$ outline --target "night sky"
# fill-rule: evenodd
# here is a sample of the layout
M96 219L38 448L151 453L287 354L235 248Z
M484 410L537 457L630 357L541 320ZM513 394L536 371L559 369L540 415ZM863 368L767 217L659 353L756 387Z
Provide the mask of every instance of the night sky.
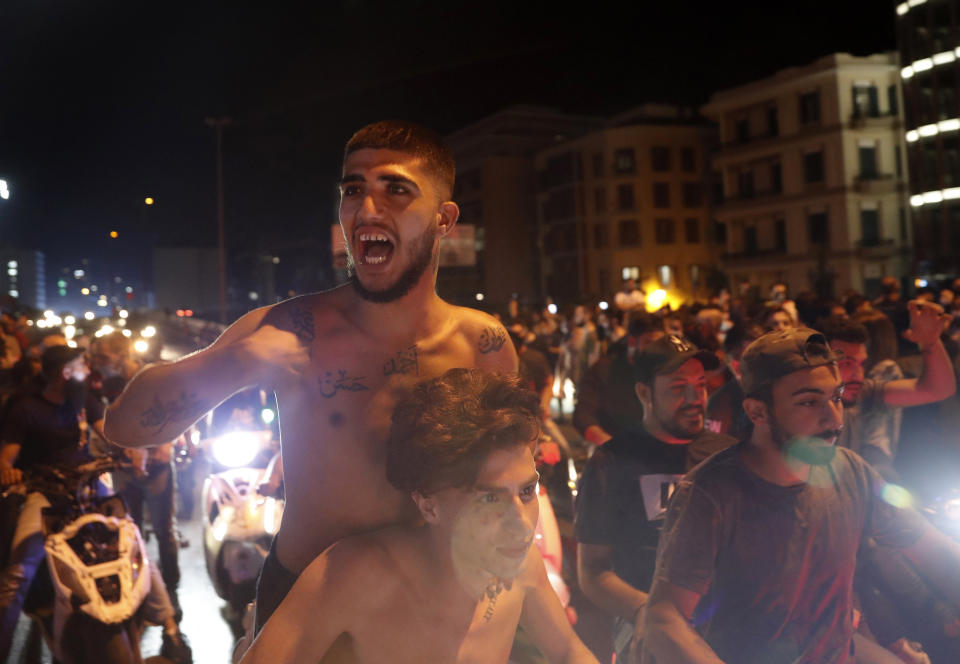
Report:
M335 216L334 183L344 140L368 121L390 117L417 120L445 133L518 102L547 105L571 112L610 114L650 100L702 104L712 92L838 51L862 55L895 48L893 4L877 0L782 3L648 1L622 9L603 3L482 2L374 2L363 0L316 2L313 10L263 3L253 9L204 2L156 3L56 0L4 0L0 5L0 177L10 181L12 200L0 202L0 242L43 250L52 264L65 264L121 246L129 261L150 244L215 244L215 133L204 124L205 116L230 115L235 122L224 138L228 246L238 251L258 247L279 251L312 238L322 249ZM118 229L123 244L108 245L107 232ZM142 206L147 194L158 200L152 208Z

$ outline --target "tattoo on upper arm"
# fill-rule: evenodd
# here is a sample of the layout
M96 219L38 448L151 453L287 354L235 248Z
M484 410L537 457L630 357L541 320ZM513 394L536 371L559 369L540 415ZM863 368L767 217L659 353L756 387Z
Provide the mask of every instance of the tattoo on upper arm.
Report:
M292 307L290 315L294 333L302 343L311 343L315 338L315 326L313 313L308 309L304 309L297 307Z
M162 401L159 396L155 396L153 403L149 408L141 413L140 423L142 427L160 429L172 422L198 417L210 409L209 403L197 398L196 393L181 392L179 398L168 401Z
M383 365L383 376L389 376L396 374L408 374L419 375L418 358L418 348L415 344L405 349L397 352L396 357L390 359Z
M335 372L329 371L324 372L322 376L318 377L319 389L321 395L325 398L331 398L341 391L355 392L360 391L366 391L370 389L364 382L365 376L348 376L346 370L340 369Z
M499 351L503 347L507 340L507 335L503 328L495 326L490 326L482 332L478 345L479 351L483 354Z

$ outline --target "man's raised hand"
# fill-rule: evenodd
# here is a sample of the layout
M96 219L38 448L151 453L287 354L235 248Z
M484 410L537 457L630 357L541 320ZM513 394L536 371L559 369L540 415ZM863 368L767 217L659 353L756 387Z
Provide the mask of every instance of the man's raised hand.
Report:
M937 341L944 330L944 323L947 318L942 307L938 304L919 300L913 300L909 302L910 328L904 333L904 337L924 349Z

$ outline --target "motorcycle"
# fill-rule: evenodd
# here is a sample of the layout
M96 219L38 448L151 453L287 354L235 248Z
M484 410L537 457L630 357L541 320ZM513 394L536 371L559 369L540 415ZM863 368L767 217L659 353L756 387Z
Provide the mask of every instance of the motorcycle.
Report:
M281 496L260 494L258 487L268 479L269 470L262 461L274 455L271 430L257 431L237 430L204 442L213 458L215 472L206 478L201 495L203 526L203 547L208 573L218 596L227 601L235 616L241 615L246 604L254 599L257 579L273 537L280 527L284 503Z
M28 492L42 492L52 505L43 509L42 529L48 574L38 573L25 599L24 611L39 628L54 658L64 664L137 664L141 663L140 640L144 626L142 606L151 586L150 562L139 530L127 513L123 500L118 496L102 497L98 496L98 480L103 473L131 465L110 459L100 459L70 469L39 466L24 474L24 483Z

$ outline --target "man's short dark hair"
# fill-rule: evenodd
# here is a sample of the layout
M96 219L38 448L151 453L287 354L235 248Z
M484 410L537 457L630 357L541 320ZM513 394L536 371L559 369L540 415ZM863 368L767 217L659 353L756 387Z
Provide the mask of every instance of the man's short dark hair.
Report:
M815 328L825 336L828 342L839 341L849 343L866 345L868 343L869 335L865 327L861 324L850 319L835 316L819 319Z
M388 481L398 490L428 495L446 488L473 487L483 463L491 452L521 445L535 446L539 433L539 396L524 386L519 376L485 372L475 369L451 369L441 376L418 385L398 403L393 413L391 430L388 438L386 472Z
M441 198L445 200L451 199L455 181L455 162L453 154L440 135L429 129L411 122L395 120L386 120L367 125L356 132L345 145L344 162L351 153L363 149L388 149L412 155L422 160L424 169L434 178L439 187Z

